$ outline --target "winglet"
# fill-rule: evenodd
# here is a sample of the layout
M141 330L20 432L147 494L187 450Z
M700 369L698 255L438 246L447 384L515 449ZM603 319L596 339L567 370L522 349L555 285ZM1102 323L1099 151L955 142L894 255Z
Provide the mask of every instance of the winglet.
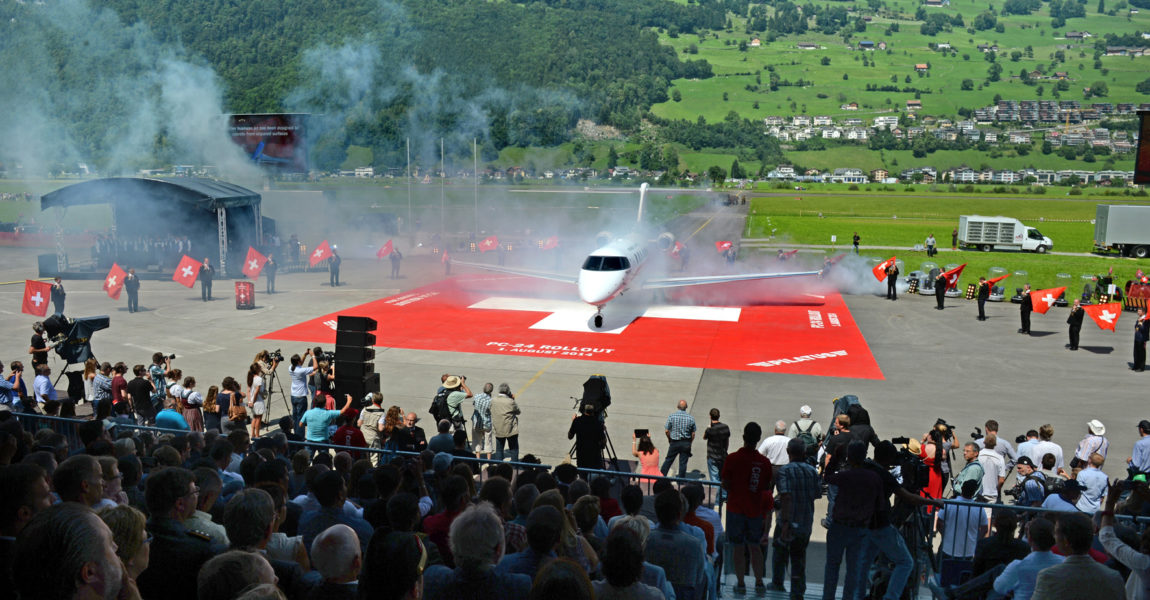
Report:
M645 200L645 196L649 185L645 182L640 185L640 192L639 207L637 219L637 223L642 224L644 206Z

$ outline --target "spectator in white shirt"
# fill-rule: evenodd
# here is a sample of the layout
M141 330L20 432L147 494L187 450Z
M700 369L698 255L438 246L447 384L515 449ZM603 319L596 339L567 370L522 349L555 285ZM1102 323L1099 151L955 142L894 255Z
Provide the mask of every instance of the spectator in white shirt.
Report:
M1051 424L1044 424L1038 430L1040 441L1028 448L1029 455L1036 464L1041 464L1042 458L1045 454L1050 453L1054 455L1056 460L1055 469L1060 469L1064 467L1063 458L1063 450L1059 445L1051 441L1055 430Z
M989 433L981 440L983 447L978 454L978 461L983 467L982 490L981 500L988 502L997 502L999 498L1001 489L1007 473L1007 468L1004 458L997 451L998 440L996 434Z
M779 466L789 463L789 458L786 450L789 439L785 434L788 425L785 421L779 420L775 426L774 435L765 438L760 444L757 449L759 453L767 457L770 462L773 466Z

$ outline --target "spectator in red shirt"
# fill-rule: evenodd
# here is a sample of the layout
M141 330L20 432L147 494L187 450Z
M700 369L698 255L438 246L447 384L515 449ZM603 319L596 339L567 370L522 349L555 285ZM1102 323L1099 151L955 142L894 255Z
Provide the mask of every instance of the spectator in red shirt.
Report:
M117 362L112 369L114 374L111 384L113 406L119 405L120 403L129 400L125 393L127 388L127 382L124 375L128 370L124 362Z
M749 549L756 591L762 593L766 590L763 580L764 564L760 541L767 538L765 527L769 527L769 522L764 519L773 509L772 489L773 485L773 470L770 461L756 450L756 446L762 434L761 426L754 422L749 422L743 428L743 447L726 457L721 474L722 485L728 494L727 515L727 541L735 546L745 546ZM733 553L734 557L736 581L736 593L745 593L746 555L742 549L736 548Z
M355 447L367 448L367 443L361 430L356 426L357 420L357 414L348 412L339 417L340 426L336 431L332 437L332 443L336 445ZM348 451L353 460L359 460L364 457L362 452L356 451Z

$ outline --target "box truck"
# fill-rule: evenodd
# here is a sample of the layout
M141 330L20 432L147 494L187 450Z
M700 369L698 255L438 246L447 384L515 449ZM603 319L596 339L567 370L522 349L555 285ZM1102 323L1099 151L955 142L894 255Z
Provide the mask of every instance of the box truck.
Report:
M1143 258L1150 256L1150 206L1114 205L1099 204L1096 208L1094 243L1095 249L1102 252L1117 252L1124 256Z
M961 246L978 248L983 251L998 250L1018 250L1044 253L1052 249L1053 244L1051 239L1042 235L1036 228L1030 227L1013 218L1000 216L991 217L975 215L962 215L960 219L958 230L958 241Z

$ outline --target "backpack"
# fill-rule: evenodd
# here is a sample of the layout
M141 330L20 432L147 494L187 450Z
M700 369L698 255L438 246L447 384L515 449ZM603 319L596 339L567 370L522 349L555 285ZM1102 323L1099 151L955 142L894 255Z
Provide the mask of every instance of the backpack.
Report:
M794 424L798 433L795 437L803 442L805 449L805 453L807 457L813 457L817 455L818 449L818 440L811 432L815 423L812 419L807 429L803 431L798 425L796 420Z
M447 401L447 397L454 390L442 389L433 397L432 403L429 409L429 412L436 422L444 419L451 420L451 416Z

